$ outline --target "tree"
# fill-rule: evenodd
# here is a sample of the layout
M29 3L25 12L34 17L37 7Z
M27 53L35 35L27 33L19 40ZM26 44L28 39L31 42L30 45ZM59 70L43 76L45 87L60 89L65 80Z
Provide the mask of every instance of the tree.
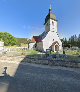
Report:
M10 46L17 45L17 39L10 34L11 33L4 32L0 32L0 41L2 39L4 42L5 47L6 46Z
M70 47L75 46L80 48L80 33L79 36L74 35L72 36L67 40L66 38L64 39L63 40L64 47Z
M79 33L78 40L78 44L77 42L79 49L80 47L80 35Z

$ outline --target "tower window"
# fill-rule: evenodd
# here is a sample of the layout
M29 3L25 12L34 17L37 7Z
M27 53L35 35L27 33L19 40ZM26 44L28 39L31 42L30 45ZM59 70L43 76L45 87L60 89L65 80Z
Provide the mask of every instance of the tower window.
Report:
M52 20L52 24L54 27L54 22Z

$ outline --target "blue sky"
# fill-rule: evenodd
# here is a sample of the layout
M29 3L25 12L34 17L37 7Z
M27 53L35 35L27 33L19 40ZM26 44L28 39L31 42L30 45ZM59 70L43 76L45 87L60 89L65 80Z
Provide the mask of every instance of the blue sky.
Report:
M26 38L30 38L34 35L38 35L44 31L44 24L43 26L45 19L46 15L48 14L48 10L50 5L50 0L0 0L0 32L8 32L12 34L13 36L17 37ZM53 14L54 12L56 16L58 21L58 30L61 38L63 37L67 37L67 38L74 34L80 34L80 0L52 0L52 2Z

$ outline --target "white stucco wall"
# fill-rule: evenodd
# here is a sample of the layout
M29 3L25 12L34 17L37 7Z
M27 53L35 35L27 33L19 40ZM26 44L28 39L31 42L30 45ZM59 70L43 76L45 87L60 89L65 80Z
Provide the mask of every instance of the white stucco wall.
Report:
M34 46L35 48L35 43L30 43L29 46L29 50L31 50L35 49Z
M50 31L55 31L56 33L58 29L57 24L58 24L57 21L50 19ZM53 25L52 23L53 21Z
M61 51L62 47L62 42L61 42L59 37L58 36L56 32L49 31L45 38L43 40L43 47L45 52L47 48L48 49L52 44L53 43L56 41L58 41L59 45L60 45L59 48Z
M36 49L40 51L43 51L43 44L44 43L41 42L37 43L37 48Z
M49 19L45 25L45 31L49 32L50 31L54 31L54 29L56 33L58 29L58 25L57 21L53 20L54 19ZM52 24L52 22L53 22L53 23Z

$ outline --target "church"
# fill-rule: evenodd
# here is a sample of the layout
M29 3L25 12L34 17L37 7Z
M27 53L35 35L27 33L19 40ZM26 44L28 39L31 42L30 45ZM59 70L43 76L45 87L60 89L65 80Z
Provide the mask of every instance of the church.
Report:
M39 51L46 52L47 49L51 49L49 50L56 52L62 51L62 43L59 37L58 30L58 22L56 18L55 14L53 14L51 5L49 11L49 12L45 19L45 24L44 22L45 27L45 31L41 34L38 36L33 36L32 39L32 43L30 45L30 49L34 49Z

